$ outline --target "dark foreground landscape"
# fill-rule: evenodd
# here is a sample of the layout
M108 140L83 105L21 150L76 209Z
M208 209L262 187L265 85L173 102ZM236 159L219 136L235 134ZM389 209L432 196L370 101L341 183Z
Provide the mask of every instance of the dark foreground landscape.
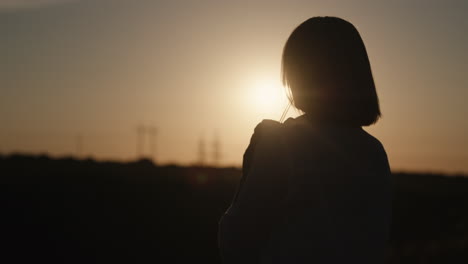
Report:
M1 210L0 263L179 263L220 263L217 248L217 226L218 220L231 201L241 174L238 168L213 168L166 166L156 166L147 160L131 163L97 162L92 160L52 159L45 156L0 156ZM455 176L395 173L395 193L391 235L388 251L387 263L468 263L468 177Z

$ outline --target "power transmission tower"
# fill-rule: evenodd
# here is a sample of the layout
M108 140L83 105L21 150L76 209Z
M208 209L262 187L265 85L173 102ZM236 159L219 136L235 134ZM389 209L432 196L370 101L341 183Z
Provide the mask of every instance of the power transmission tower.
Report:
M200 166L204 166L205 165L206 157L205 141L204 141L203 137L201 137L198 144L198 163Z
M79 158L82 156L83 150L83 138L81 134L77 134L75 140L76 146L76 157Z
M150 159L154 161L152 162L155 162L156 154L156 142L157 128L154 126L149 126L147 129L147 131L149 135L150 153Z
M213 150L212 155L213 153L213 166L219 166L221 157L220 143L219 138L218 132L215 132L213 144Z
M138 125L136 131L137 135L136 148L136 158L137 160L142 158L143 154L143 150L145 142L145 134L146 130L145 126L141 125Z

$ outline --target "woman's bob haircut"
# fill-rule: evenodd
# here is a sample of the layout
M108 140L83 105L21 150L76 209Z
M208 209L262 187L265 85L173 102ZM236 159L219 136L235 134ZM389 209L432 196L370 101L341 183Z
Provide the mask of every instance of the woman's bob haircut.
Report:
M294 106L308 115L320 121L346 124L354 126L367 126L376 122L381 115L378 98L365 46L356 28L350 23L342 19L334 17L313 17L299 25L292 33L285 44L282 57L282 82L289 90L289 99Z

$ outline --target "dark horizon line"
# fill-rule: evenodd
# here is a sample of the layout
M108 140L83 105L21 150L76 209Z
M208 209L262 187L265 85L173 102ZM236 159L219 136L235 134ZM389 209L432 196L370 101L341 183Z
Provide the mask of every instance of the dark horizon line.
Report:
M4 160L17 158L30 159L41 159L53 161L63 161L86 162L101 164L119 164L123 165L134 164L145 164L149 166L153 166L155 168L169 167L190 168L219 169L232 169L241 170L242 166L227 165L229 166L224 165L202 164L193 163L188 165L181 164L176 162L158 163L151 159L152 158L143 157L126 161L116 160L99 160L91 156L82 157L78 157L75 155L65 155L53 156L47 153L36 154L24 152L11 152L13 153L6 154L0 153L0 160ZM392 174L431 176L440 176L454 178L459 177L468 178L468 172L462 172L450 173L438 171L428 171L396 170L392 170Z
M156 162L149 157L141 157L137 159L130 159L125 161L121 160L105 159L97 159L91 155L79 157L75 155L68 154L62 155L52 155L46 152L38 153L39 154L24 152L13 152L6 154L0 152L0 160L13 159L13 158L34 159L40 159L54 161L67 161L84 162L88 162L100 164L120 164L124 165L133 164L145 164L156 167L170 167L193 168L220 169L236 169L241 170L241 166L229 165L216 165L208 163L202 164L195 162L188 164L182 164L175 162L170 162L160 163Z

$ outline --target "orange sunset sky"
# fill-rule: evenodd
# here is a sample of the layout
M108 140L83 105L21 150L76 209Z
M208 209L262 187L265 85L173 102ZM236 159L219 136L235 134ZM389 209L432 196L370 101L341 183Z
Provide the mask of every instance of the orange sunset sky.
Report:
M192 164L196 162L199 140L204 139L209 162L212 142L217 136L220 142L221 166L240 165L244 151L256 124L265 118L278 120L287 103L280 82L280 59L283 46L288 36L299 23L312 16L338 16L350 21L358 28L366 45L379 95L383 117L376 125L364 128L384 143L393 170L468 173L468 78L468 17L468 1L180 1L58 0L26 1L0 0L0 78L1 82L0 113L0 153L47 153L53 156L76 155L104 160L131 160L136 158L137 126L141 124L157 126L156 161L162 163ZM77 153L77 137L81 138L81 151ZM288 116L298 116L297 112L290 110Z

